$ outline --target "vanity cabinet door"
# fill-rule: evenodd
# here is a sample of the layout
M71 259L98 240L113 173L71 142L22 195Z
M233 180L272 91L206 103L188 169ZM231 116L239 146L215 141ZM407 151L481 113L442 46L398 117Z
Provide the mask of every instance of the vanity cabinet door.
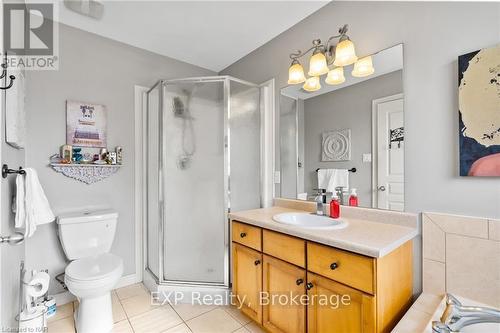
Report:
M283 261L266 255L263 255L263 294L262 298L263 304L263 325L268 332L285 333L304 333L306 329L306 306L303 300L305 294L306 274L305 270Z
M260 293L262 289L262 254L252 249L233 242L233 283L232 288L233 294L238 297L233 300L238 304L234 304L241 307L241 311L258 323L262 324L262 308L260 300Z
M308 333L321 333L325 332L332 333L360 332L367 333L375 332L376 328L376 320L375 297L318 275L308 272L307 275L307 291L309 300L308 311Z

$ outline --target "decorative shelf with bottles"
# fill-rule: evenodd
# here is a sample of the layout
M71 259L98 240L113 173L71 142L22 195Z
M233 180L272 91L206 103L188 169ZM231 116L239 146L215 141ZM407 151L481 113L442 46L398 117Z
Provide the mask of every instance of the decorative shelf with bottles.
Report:
M102 164L84 163L80 164L74 163L70 164L58 163L50 163L50 166L56 171L70 178L72 178L87 184L92 184L96 182L100 181L110 176L118 171L123 165L119 164Z

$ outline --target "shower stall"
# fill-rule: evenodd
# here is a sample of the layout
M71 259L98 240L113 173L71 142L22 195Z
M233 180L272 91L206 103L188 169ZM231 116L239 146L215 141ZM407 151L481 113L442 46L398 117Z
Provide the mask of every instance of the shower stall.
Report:
M145 264L146 272L158 287L226 289L229 285L230 279L229 259L230 253L228 212L261 207L261 122L260 89L257 85L227 76L160 80L147 93L146 147Z

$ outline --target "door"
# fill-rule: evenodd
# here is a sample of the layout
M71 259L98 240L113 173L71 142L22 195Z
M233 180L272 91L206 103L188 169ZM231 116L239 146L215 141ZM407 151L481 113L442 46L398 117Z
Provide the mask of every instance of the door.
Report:
M258 323L262 323L262 308L260 300L260 293L262 289L262 254L256 251L233 242L233 294L237 296L235 300L235 305L241 307L241 311Z
M5 243L0 243L0 329L7 331L13 331L18 328L15 318L19 311L20 272L19 272L21 261L24 260L25 247L24 243L17 245L12 245ZM5 179L0 178L1 183L0 198L0 210L1 214L0 219L0 236L8 236L14 234L14 215L11 208L12 200L15 190L15 175L11 175ZM5 143L5 99L11 97L8 90L0 90L0 161L9 165L10 168L17 168L24 165L24 151L16 149ZM0 54L4 54L2 47L3 43L2 36L3 36L2 25L0 25ZM3 3L0 3L0 17L3 17ZM0 81L0 86L5 86L6 82L5 78ZM3 64L4 59L2 57L0 60ZM8 77L10 73L5 76Z
M306 275L305 270L283 261L266 255L264 255L263 262L263 325L269 332L284 333L301 333L305 332L306 312L306 304L300 301L305 293L305 287Z
M376 323L375 310L375 297L369 295L357 290L318 275L308 272L307 275L307 292L309 300L308 313L308 332L311 333L342 333L357 332L362 333L375 332Z
M381 99L374 100L373 104L374 108L374 134L375 150L374 166L375 170L374 175L374 207L381 209L386 209L400 211L404 211L404 121L403 100L402 95L396 95Z

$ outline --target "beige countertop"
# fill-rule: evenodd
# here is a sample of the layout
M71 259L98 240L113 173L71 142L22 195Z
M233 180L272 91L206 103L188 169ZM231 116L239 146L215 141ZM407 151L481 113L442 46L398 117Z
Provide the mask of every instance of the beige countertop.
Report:
M330 246L376 258L382 257L418 235L417 227L408 226L407 224L398 225L393 221L390 223L376 222L359 218L359 216L353 217L346 216L341 217L348 222L348 226L343 229L331 230L316 230L308 229L277 223L272 219L274 215L282 213L295 211L304 212L300 210L275 206L274 207L243 211L230 213L230 219L237 220L249 224L287 234Z

